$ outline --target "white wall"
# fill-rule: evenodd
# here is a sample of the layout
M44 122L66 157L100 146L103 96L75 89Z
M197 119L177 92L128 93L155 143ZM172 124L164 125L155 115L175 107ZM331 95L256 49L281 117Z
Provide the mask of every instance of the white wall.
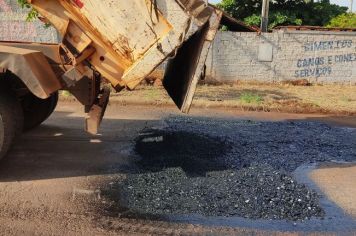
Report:
M277 82L287 80L295 80L306 79L311 82L326 83L338 82L339 83L356 84L356 33L346 32L285 31L278 31L276 32L259 35L256 33L250 33L220 32L217 36L209 55L207 62L207 75L217 80L224 81L249 80L268 82Z

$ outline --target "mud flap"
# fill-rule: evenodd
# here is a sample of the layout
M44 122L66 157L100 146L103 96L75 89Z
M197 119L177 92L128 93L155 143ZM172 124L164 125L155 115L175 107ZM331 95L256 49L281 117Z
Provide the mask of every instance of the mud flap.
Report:
M184 113L188 113L190 109L196 89L199 80L203 74L209 50L218 30L223 12L216 11L205 25L180 47L175 57L168 62L163 82L164 87L179 109Z

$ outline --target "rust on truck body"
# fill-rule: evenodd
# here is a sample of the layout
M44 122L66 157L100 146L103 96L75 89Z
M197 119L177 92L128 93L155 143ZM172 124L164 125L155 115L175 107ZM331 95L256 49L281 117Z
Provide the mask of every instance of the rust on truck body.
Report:
M15 101L20 102L25 116L26 127L34 127L43 122L54 109L58 99L58 90L63 89L70 91L79 102L84 105L85 111L88 115L86 122L86 131L92 134L96 134L105 112L109 99L111 89L106 85L110 83L118 92L125 88L132 90L145 78L167 59L170 58L164 78L164 86L182 112L189 112L198 81L201 77L210 47L220 25L221 20L227 19L228 23L233 26L235 21L225 17L223 12L208 4L206 0L68 0L27 0L40 15L42 20L53 25L59 33L63 41L57 45L20 42L0 42L0 78L5 86L14 91Z
M229 23L229 27L238 28L242 26L223 12L212 5L207 4L205 0L103 0L88 0L84 1L66 0L27 0L39 13L56 28L62 37L62 43L54 45L24 43L0 42L1 45L33 50L43 53L47 58L57 78L54 86L47 88L40 87L35 90L33 86L29 89L39 97L45 97L43 91L61 88L71 90L81 102L87 106L94 98L84 99L88 94L97 94L94 90L87 93L83 90L91 87L92 81L96 81L94 74L98 74L109 81L116 90L120 91L124 88L133 89L146 77L168 58L173 58L168 64L168 69L164 78L164 86L182 112L189 112L198 81L202 74L210 47L222 20ZM33 77L36 85L45 86L44 82L38 83L42 78ZM53 83L53 73L49 75ZM43 72L49 69L46 65ZM25 83L30 83L25 79Z
M95 49L95 53L87 58L91 65L120 90L123 86L132 90L148 75L168 57L172 55L181 45L185 41L208 21L212 12L212 8L208 7L203 0L195 0L183 1L173 0L169 1L165 0L134 0L130 1L124 0L113 1L109 0L87 0L78 5L77 1L63 0L33 0L29 1L40 14L50 21L63 37L63 44L76 50L73 54L81 54L89 45Z
M164 85L170 95L182 112L189 112L198 81L202 74L210 47L220 25L221 20L227 17L225 13L211 5L207 4L205 0L116 0L88 0L84 1L64 0L27 0L31 5L49 22L57 29L62 38L62 42L58 45L11 42L0 42L7 59L1 63L24 81L30 91L39 97L44 98L49 96L51 92L60 89L66 89L72 92L81 103L86 106L87 111L100 94L99 87L101 78L105 78L118 92L124 88L133 89L146 77L168 58L170 58L164 80ZM16 68L9 63L9 58L25 61L25 68ZM49 62L38 65L32 64L25 59L32 57L42 62L46 57ZM12 58L5 47L11 47L23 52L22 56L15 52ZM21 73L24 69L32 71L32 78ZM236 23L229 18L231 26Z

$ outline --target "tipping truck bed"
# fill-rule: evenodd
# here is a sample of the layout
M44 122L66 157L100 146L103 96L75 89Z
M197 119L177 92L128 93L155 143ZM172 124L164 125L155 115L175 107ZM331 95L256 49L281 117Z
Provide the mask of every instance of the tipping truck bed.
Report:
M231 25L232 30L236 25L235 20L226 16L223 12L206 3L206 0L28 0L34 9L38 11L40 18L57 29L62 39L60 44L43 44L23 42L0 42L0 159L4 156L15 138L23 130L29 130L41 124L55 109L58 99L58 90L68 90L85 108L87 114L85 130L92 134L96 134L107 106L111 89L105 84L110 84L118 92L125 88L132 90L157 67L167 60L166 71L163 82L164 87L182 112L188 112L190 108L198 81L204 73L205 64L209 49L218 30L221 21Z
M73 58L82 56L81 60L89 63L119 91L123 88L133 89L158 66L167 59L182 54L180 49L185 50L183 57L187 59L185 64L183 60L172 60L179 64L168 67L177 69L171 70L167 73L165 86L175 102L184 112L188 112L194 91L194 79L199 77L206 59L207 52L218 28L222 13L206 4L205 0L79 0L29 0L32 6L57 29L63 38L63 45ZM178 77L175 70L181 71ZM186 49L190 47L195 50Z
M39 13L40 19L56 28L63 40L57 45L20 42L0 42L0 77L2 85L12 89L18 100L22 103L25 120L25 127L32 127L43 122L54 109L53 104L57 102L58 96L57 91L61 89L68 90L85 106L85 110L88 114L86 121L86 130L90 133L96 133L103 117L108 102L111 89L102 84L110 84L118 92L125 88L132 90L147 76L156 68L169 58L163 84L169 94L182 112L188 112L190 108L198 81L202 76L209 49L219 27L223 12L207 4L207 0L50 0L28 0L27 2ZM43 115L36 119L36 114L41 111Z

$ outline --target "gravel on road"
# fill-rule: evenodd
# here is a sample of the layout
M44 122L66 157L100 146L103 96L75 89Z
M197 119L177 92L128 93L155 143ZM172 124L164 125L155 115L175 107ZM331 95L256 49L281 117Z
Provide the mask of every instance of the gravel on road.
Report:
M175 215L198 214L206 216L235 216L253 219L286 220L298 221L310 219L314 217L322 218L326 215L319 202L320 196L313 190L302 184L296 182L292 174L295 169L304 164L337 161L356 161L355 141L356 137L354 130L343 128L332 127L318 122L267 122L224 120L201 118L171 117L165 121L168 126L164 129L150 130L144 130L142 135L136 141L135 150L139 157L136 163L135 171L127 175L126 180L120 184L120 202L130 211L142 214L159 215L171 214Z
M315 192L307 189L304 185L298 184L290 177L278 171L274 170L269 166L253 166L235 171L231 170L211 172L204 177L189 178L181 168L177 168L167 169L159 172L134 175L129 177L125 183L127 200L128 205L131 209L142 213L163 215L161 214L199 214L207 216L237 216L255 219L282 219L295 220L308 219L314 216L321 216L325 215L318 203L318 197Z

